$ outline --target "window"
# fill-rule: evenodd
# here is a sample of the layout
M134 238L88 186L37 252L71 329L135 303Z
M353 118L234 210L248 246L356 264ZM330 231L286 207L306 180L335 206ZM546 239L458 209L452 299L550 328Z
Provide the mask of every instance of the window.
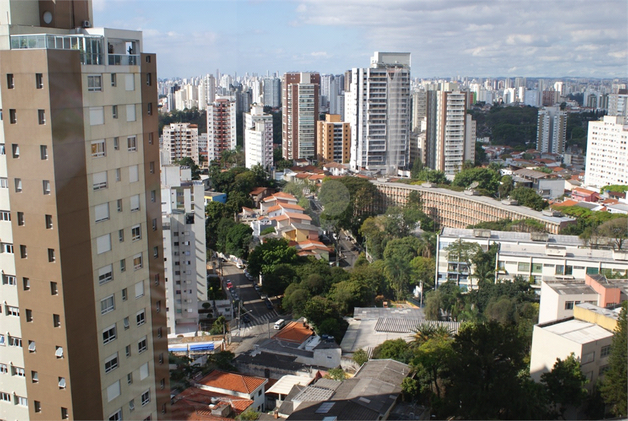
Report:
M123 211L122 200L123 199L117 199L117 210L118 212L122 212Z
M102 157L106 156L106 151L105 140L103 139L99 139L101 140L96 140L91 142L91 151L92 157Z
M25 245L20 245L20 255L22 259L24 259L28 257L27 248Z
M518 271L521 272L529 272L530 270L530 263L520 262L518 264Z
M564 275L564 266L562 265L556 265L555 272L556 275Z
M18 193L22 192L22 182L21 178L15 178L14 183L15 181L15 191Z
M34 411L37 413L41 412L41 403L38 401L34 401Z
M148 377L149 373L149 365L150 364L146 363L141 366L139 371L140 373L140 380L143 380Z
M5 364L0 364L0 373L3 374L8 374L8 366Z
M56 261L55 250L50 248L48 248L48 258L49 262L54 262Z
M24 218L24 214L25 213L17 211L17 222L18 226L23 226L25 223Z
M161 308L161 302L159 299L156 303L156 312L160 312Z
M12 375L20 377L25 377L25 369L20 367L14 366Z
M127 122L131 122L136 121L136 105L134 104L127 104L126 106L126 110Z
M13 254L14 252L14 248L13 244L7 243L3 243L2 246L2 252L5 253L9 253Z
M116 182L122 181L121 180L121 170L122 169L118 168L115 170Z
M8 75L7 73L7 85L8 89L13 89L15 88L14 79L14 75L9 73Z
M93 176L93 190L98 190L107 188L107 173L108 172L104 171L102 172L94 173Z
M159 274L155 274L154 282L157 287L159 284L160 279Z
M101 254L107 252L111 250L111 236L110 234L106 234L104 235L96 238L97 248L97 254Z
M38 121L39 125L45 125L46 121L45 112L45 110L39 109L38 112Z
M590 352L583 355L581 360L581 364L586 364L594 361L595 357L595 352Z
M138 342L138 353L141 353L147 350L147 341L146 336L139 341Z
M53 314L53 327L57 328L61 326L60 317L61 316L57 314Z
M23 288L25 291L29 291L30 289L30 279L25 277L23 277Z
M112 115L113 119L117 119L118 117L118 107L117 105L113 105L112 108Z
M121 291L122 299L122 301L126 301L128 299L128 295L127 288L123 288Z
M27 322L31 322L33 321L33 317L32 310L30 309L26 309L25 316Z
M112 402L111 401L116 398L120 395L120 384L119 380L118 380L107 388L107 396L108 402Z
M88 84L88 91L102 91L102 76L98 75L89 75L87 76Z
M123 242L124 240L124 230L122 229L121 228L118 232L119 242Z
M36 352L36 343L35 341L29 340L28 343L28 349L29 353L33 353Z
M8 317L9 316L19 317L20 313L19 312L19 307L9 306L5 305L5 313Z
M543 264L535 263L533 264L532 265L532 273L542 273L543 268Z
M125 351L126 357L130 357L131 355L131 347L132 346L128 345L125 347Z
M148 136L148 140L149 144L151 144L152 146L153 142L153 133L149 133Z
M46 229L52 229L53 227L53 222L52 215L45 215L45 221Z
M573 266L568 265L566 266L565 267L565 275L573 275Z
M104 123L104 107L90 107L89 110L89 114L90 124L91 126L98 125L103 125Z
M145 319L145 310L143 309L136 314L136 320L137 326L140 326L144 324L146 320Z
M126 74L125 77L125 90L128 91L134 91L135 89L135 82L134 75L132 74Z
M8 338L8 342L9 346L20 347L21 349L22 345L22 339L17 337L9 336Z
M0 393L0 401L11 402L11 396L9 393L1 392Z
M141 281L135 284L135 297L136 299L142 297L144 294L144 281Z
M103 221L108 220L110 216L109 213L109 204L107 203L102 203L104 204L96 205L95 208L95 222L99 222Z
M65 389L66 387L66 379L63 377L58 377L58 385L59 389Z
M60 346L56 346L55 355L57 359L59 359L63 358L64 352L63 353L63 348Z
M149 164L149 172L152 174L154 174L155 170L155 162L153 161L152 160Z
M17 280L16 276L12 275L3 274L2 277L2 283L3 285L7 285L16 286L17 284Z
M114 296L112 295L111 295L101 300L101 314L105 314L110 312L114 310L115 308Z
M36 73L35 78L36 76L36 89L43 89L43 74L41 73Z
M147 113L148 115L152 115L153 113L153 108L152 103L148 103L147 106Z
M48 180L43 180L42 182L43 194L45 195L49 195L51 192L51 188L50 181Z
M156 192L155 190L151 190L150 195L151 199L151 203L152 202L154 203L156 200Z
M107 344L111 342L116 339L116 325L114 324L103 330L103 345Z
M112 280L113 280L113 269L111 264L107 265L98 269L98 279L99 285L102 285Z
M119 150L119 137L115 137L113 138L114 144L114 150Z
M2 211L0 211L0 221L11 221L11 215L10 211L6 210Z
M31 371L31 378L33 383L37 383L38 381L38 372L36 371Z
M602 365L604 366L600 366L598 373L599 376L603 376L609 369L610 368L609 365Z
M134 165L129 167L129 182L131 183L139 181L139 169L138 165Z
M127 260L124 259L120 260L120 270L121 272L125 272L126 268L126 261Z
M11 109L9 110L10 120L10 124L16 124L17 122L17 118L16 111L15 109Z
M0 188L8 188L9 186L8 178L4 177L0 177ZM1 154L4 155L4 153Z
M118 353L115 353L115 354L107 358L104 365L105 367L105 373L108 373L118 368Z
M130 328L130 324L129 317L125 317L123 320L124 329L126 330Z
M142 253L139 253L133 257L133 261L134 269L137 270L141 269L143 266L142 257Z
M140 195L138 194L139 195L134 195L130 197L130 208L131 212L138 211L140 210Z
M565 310L572 310L574 307L574 301L566 301L564 307Z
M0 334L0 346L6 346L5 337L5 335L4 334Z
M133 382L133 373L128 373L127 376L127 382L128 384L132 384Z
M12 157L15 158L19 158L20 154L20 151L19 144L12 144Z
M47 145L40 145L40 156L41 160L47 160L48 158L48 150Z
M150 401L150 390L148 390L143 393L142 392L141 398L142 406L143 406L147 405Z
M28 401L26 397L22 397L17 395L13 395L15 396L15 403L16 405L25 406L27 407L28 405Z
M154 218L152 220L152 230L155 231L157 230L157 220L158 219Z
M117 80L116 73L111 73L111 85L112 87L116 87L117 83Z
M158 338L161 338L162 336L162 329L160 326L157 330L157 334ZM163 363L163 354L160 354L160 364Z
M139 225L134 225L136 226L132 226L131 230L132 236L132 241L136 241L141 239L141 226Z
M146 76L146 82L147 86L151 86L152 84L152 75L151 73L147 73Z
M64 419L69 419L69 413L67 408L63 407L61 407L61 418Z
M136 140L136 136L129 136L127 139L128 152L129 151L136 151L137 149Z
M57 282L50 282L51 295L58 295L58 289Z
M146 63L151 63L151 57L147 55L145 58Z
M610 345L606 345L601 348L600 357L602 358L607 356L610 355L611 347Z
M158 258L159 256L159 248L158 246L154 246L153 249L153 256L154 258Z

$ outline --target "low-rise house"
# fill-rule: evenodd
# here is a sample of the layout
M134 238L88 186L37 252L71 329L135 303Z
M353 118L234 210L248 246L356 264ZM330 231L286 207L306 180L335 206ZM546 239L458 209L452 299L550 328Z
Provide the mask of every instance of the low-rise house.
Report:
M264 394L265 386L268 382L268 379L259 377L248 376L235 373L226 372L221 370L214 370L207 375L199 380L194 382L195 387L199 389L223 394L237 398L254 401L251 406L256 411L264 411L265 405L265 398Z
M232 419L248 409L253 407L254 401L236 396L227 394L219 393L194 387L190 387L181 392L172 399L169 415L169 419L177 420L196 421L223 421L226 419Z
M597 202L601 195L597 192L580 187L572 188L571 198L578 201L591 202Z
M206 207L209 203L213 201L218 202L225 204L227 200L227 194L225 193L215 192L209 191L205 191L204 194L204 204Z

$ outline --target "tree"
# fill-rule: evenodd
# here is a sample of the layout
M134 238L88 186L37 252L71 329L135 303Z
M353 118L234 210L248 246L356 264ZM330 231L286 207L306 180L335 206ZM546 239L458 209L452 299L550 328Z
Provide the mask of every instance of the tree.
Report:
M472 242L466 242L459 238L458 240L448 245L445 249L447 251L448 261L453 262L458 262L458 266L457 271L461 273L465 271L465 268L469 273L471 269L472 258L482 249L479 244ZM460 265L464 263L464 266Z
M249 253L249 248L252 238L252 230L250 226L243 224L234 224L227 233L225 241L225 253L231 255L246 259Z
M344 372L342 368L338 367L337 368L333 368L328 371L327 375L323 376L326 378L333 379L333 380L342 381L346 379L347 377L346 373Z
M360 366L361 366L366 362L369 360L368 355L364 349L358 349L353 353L352 360Z
M455 177L451 185L467 188L474 182L478 183L477 188L486 190L494 195L497 191L501 177L499 171L496 171L489 168L469 168L458 172Z
M614 415L618 417L626 417L628 414L627 403L628 399L627 392L628 386L627 382L628 374L627 368L628 364L628 350L627 337L628 333L627 324L628 301L623 301L621 310L611 344L610 355L608 361L608 369L605 373L600 390L605 402L610 406Z
M412 356L412 352L408 344L405 340L400 338L401 339L387 340L385 341L373 350L373 359L393 359L404 363L408 363Z
M294 264L298 259L295 248L289 246L287 241L283 239L267 239L265 242L259 245L250 253L248 267L249 272L253 277L257 277L260 273L265 274L273 271L275 266L283 263L290 264Z
M258 419L260 415L259 413L254 410L250 407L249 407L237 417L238 420L243 421L253 421Z
M513 189L514 188L514 184L512 176L506 175L501 178L500 184L498 188L498 194L499 198L507 198L510 193Z
M181 159L173 161L173 164L181 166L185 166L190 167L191 171L192 179L195 180L200 180L200 169L196 163L195 163L191 157L186 157Z
M553 406L553 410L557 413L564 419L564 414L568 406L572 406L579 407L587 396L587 392L584 386L588 381L581 370L580 362L575 357L573 353L564 360L558 358L553 367L552 371L542 374L541 381L547 388L549 399Z
M429 381L429 388L435 390L437 397L441 399L441 391L439 385L441 376L453 354L452 347L453 338L450 331L442 326L433 328L429 325L424 327L419 326L415 335L415 340L419 339L420 344L415 352L415 356L412 361L412 365L422 367L428 375ZM430 332L425 332L426 328Z
M597 229L597 233L602 236L612 239L613 248L616 250L620 250L623 246L624 242L628 237L628 217L619 217L621 218L612 219L600 225Z
M520 205L526 206L538 211L542 210L548 206L547 202L540 196L536 192L534 189L527 187L517 187L511 192L510 197L513 199L518 201Z

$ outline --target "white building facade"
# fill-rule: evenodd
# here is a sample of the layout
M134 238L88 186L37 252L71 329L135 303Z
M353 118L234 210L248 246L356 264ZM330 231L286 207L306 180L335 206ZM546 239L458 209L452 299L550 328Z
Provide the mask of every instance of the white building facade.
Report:
M185 158L191 158L199 166L199 138L198 127L196 124L184 123L173 123L163 128L162 147L166 156L169 158L169 163Z
M246 167L249 169L257 165L262 165L266 170L273 166L273 118L271 114L264 114L262 106L254 104L249 113L244 113L244 136L245 158Z
M626 118L621 116L606 116L600 121L589 121L585 174L585 186L600 188L607 185L628 184L628 126Z

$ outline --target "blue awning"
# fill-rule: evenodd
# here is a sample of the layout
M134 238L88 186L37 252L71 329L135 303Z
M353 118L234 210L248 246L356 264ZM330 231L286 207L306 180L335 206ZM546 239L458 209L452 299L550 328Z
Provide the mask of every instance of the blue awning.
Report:
M196 344L192 345L192 344L189 345L190 351L213 351L214 349L214 344L215 343L212 342L208 343Z

